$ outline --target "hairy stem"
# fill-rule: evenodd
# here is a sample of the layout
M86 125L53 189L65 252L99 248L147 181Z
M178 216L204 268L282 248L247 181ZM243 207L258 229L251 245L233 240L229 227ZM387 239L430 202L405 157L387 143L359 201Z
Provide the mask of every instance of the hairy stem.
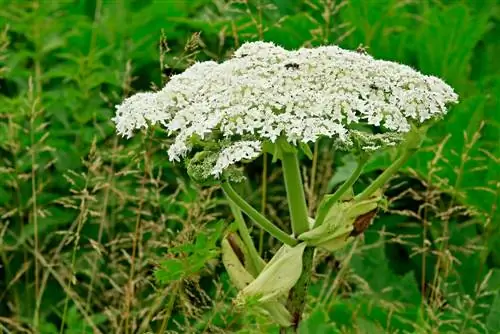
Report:
M298 157L296 152L286 152L282 151L282 165L292 226L293 231L296 236L301 234L309 230L308 213L300 171ZM292 315L293 330L297 330L302 317L307 295L307 290L312 273L314 248L308 246L304 252L303 256L302 271L301 275L295 286L291 290L288 297L287 307Z
M222 188L227 197L239 208L246 214L259 226L265 230L277 239L284 243L288 245L293 246L297 244L297 240L296 240L285 232L276 226L254 208L247 202L233 189L229 183L223 182L221 185Z
M314 247L306 247L303 254L302 273L294 288L292 288L289 294L287 303L287 307L290 312L292 316L292 325L294 330L297 331L300 323L305 306L307 297L307 293L308 287L311 279L313 268Z

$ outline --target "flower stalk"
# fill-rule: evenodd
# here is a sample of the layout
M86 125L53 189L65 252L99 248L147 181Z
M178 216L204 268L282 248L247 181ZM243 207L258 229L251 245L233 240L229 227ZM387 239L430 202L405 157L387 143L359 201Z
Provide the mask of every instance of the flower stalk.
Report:
M315 228L320 226L323 222L329 210L342 196L345 192L351 188L358 179L361 174L364 167L369 159L368 155L363 155L359 160L358 164L356 168L351 175L337 190L333 195L326 197L325 195L324 203L320 204L314 226Z
M368 198L379 189L384 186L391 177L406 163L413 153L407 150L405 150L401 156L395 161L380 175L366 188L359 194L355 196L355 200L364 200Z
M420 146L424 125L446 114L448 104L458 103L458 96L451 87L438 78L422 74L406 66L391 62L376 60L369 55L342 49L336 46L325 46L288 51L272 43L252 42L243 44L230 59L220 63L209 61L196 63L181 74L175 75L160 91L136 93L117 106L114 120L118 134L129 137L137 130L159 123L173 139L168 148L169 161L186 161L189 178L203 185L220 184L228 199L242 240L237 247L230 245L231 237L222 242L223 260L230 275L244 298L265 292L263 311L277 323L297 330L304 308L313 268L314 247L321 247L333 251L343 247L367 228L376 214L382 194L380 190ZM334 194L325 196L316 213L316 221L310 222L297 150L302 149L306 155L310 154L309 144L317 143L320 138L332 138L336 148L361 154L358 166ZM267 152L273 152L274 158L281 160L293 235L280 229L253 207L233 189L230 183L240 182L245 176L236 165L251 162ZM401 155L360 194L352 198L352 186L358 179L371 153L394 146L401 146ZM256 224L283 243L281 250L265 267L253 242L243 217L242 211ZM236 253L239 248L245 249L249 261L242 261ZM288 293L287 309L283 306ZM262 197L262 208L267 200Z
M366 188L363 191L363 192L355 196L355 200L361 201L367 199L374 193L379 189L383 187L388 181L409 159L416 151L420 145L422 141L423 135L427 129L424 127L421 129L412 129L407 136L406 140L402 148L401 156L396 160L381 174Z
M242 240L244 244L248 251L250 260L257 273L263 270L264 264L253 242L249 231L247 227L243 216L240 209L234 203L234 202L229 199L229 202L231 210L235 219L236 224Z
M282 150L282 166L291 220L292 227L295 237L309 230L308 213L299 165L297 153L293 150L287 151ZM287 307L292 316L292 326L296 331L301 320L306 301L308 285L312 276L314 249L313 247L307 247L304 251L302 261L302 272L297 282L290 292L288 298Z
M282 151L282 166L290 214L293 234L297 236L309 230L308 216L308 212L305 197L297 154L296 152L286 152Z
M255 223L277 239L286 244L290 246L293 246L297 244L297 240L292 237L282 230L276 226L254 208L239 195L231 186L228 182L223 182L221 186L224 192L230 201L240 209L252 219L254 223Z

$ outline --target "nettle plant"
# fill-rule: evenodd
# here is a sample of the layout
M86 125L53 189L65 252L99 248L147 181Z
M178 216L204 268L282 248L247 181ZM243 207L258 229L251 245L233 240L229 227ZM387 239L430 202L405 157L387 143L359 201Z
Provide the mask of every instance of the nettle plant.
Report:
M382 203L382 187L419 147L428 125L446 114L448 105L457 102L458 98L451 87L436 77L424 75L407 66L388 61L376 60L363 52L348 51L335 46L325 46L289 51L268 42L253 42L242 45L229 60L221 63L211 61L196 63L181 74L172 77L161 91L140 93L126 99L117 109L114 121L119 134L130 137L135 130L160 123L174 139L167 152L171 161L184 161L190 178L204 185L220 185L226 195L237 225L237 232L228 232L221 244L223 262L232 282L239 291L235 302L240 306L250 302L282 327L297 328L303 312L316 247L336 251L346 246L369 225ZM324 137L333 139L335 149L348 150L358 158L358 165L347 180L335 193L324 196L314 217L309 217L298 157L300 151L311 157L309 145ZM273 161L280 160L286 189L292 234L288 234L255 209L233 189L232 184L244 180L242 165L259 157L264 151L273 155ZM395 146L400 152L399 157L361 193L354 195L352 187L372 153ZM256 224L284 244L267 264L259 255L243 218L242 211Z

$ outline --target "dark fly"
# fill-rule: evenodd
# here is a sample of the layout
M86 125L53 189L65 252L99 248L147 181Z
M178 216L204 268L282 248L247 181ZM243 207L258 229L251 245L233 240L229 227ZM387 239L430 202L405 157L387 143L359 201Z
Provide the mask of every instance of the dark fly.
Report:
M286 69L299 69L299 64L295 63L289 63L284 65Z

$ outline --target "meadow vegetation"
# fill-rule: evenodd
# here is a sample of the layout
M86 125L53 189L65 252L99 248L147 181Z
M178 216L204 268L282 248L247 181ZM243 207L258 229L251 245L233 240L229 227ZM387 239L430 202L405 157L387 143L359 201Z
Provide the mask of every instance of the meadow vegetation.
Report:
M226 60L244 41L269 40L290 49L334 43L352 51L361 44L373 57L400 62L441 78L455 88L461 100L442 121L431 128L421 148L387 187L388 207L378 214L373 225L347 250L335 253L319 252L314 264L314 274L301 333L500 333L500 69L497 62L500 52L500 4L494 0L304 0L171 0L159 1L95 0L69 1L0 0L0 333L276 333L279 328L249 308L243 311L231 303L236 293L220 261L220 239L233 219L220 187L201 187L190 181L183 166L167 161L165 131L154 127L129 140L117 137L112 119L117 104L135 92L160 88L174 75L199 60ZM286 199L281 170L266 155L245 168L247 178L237 191L282 229L288 229ZM312 146L313 160L304 158L302 171L309 208L313 210L322 194L329 193L348 178L356 163L352 155L332 149L332 141L322 140ZM395 159L396 151L388 151L371 159L355 187L360 191ZM262 257L270 259L280 244L256 227L251 231Z

